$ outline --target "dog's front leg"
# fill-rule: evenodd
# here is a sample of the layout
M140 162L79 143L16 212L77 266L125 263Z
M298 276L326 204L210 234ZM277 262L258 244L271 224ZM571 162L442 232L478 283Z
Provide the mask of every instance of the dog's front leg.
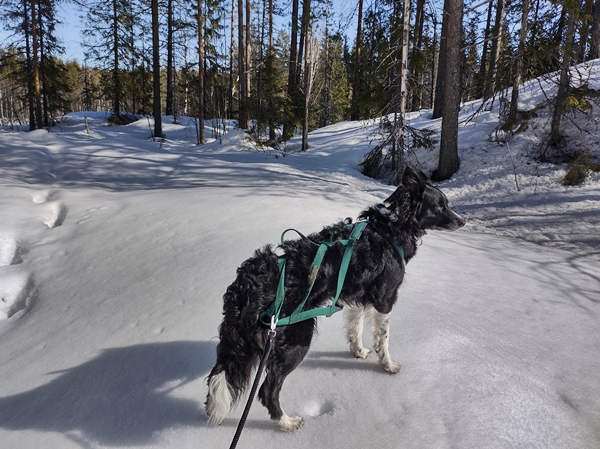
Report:
M393 374L397 373L401 370L401 365L393 361L389 353L389 342L390 314L383 314L373 310L374 347L379 357L379 361L385 370Z
M363 346L363 341L362 341L364 321L366 311L364 307L360 306L347 306L345 309L345 315L347 331L347 336L351 352L355 357L364 359L367 358L371 351Z

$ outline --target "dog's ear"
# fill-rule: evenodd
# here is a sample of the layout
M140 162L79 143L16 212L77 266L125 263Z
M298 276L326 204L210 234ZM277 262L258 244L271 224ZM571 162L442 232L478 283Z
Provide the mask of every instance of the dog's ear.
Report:
M394 193L383 202L393 211L397 214L400 223L405 222L415 212L422 200L426 184L426 176L419 170L415 169L407 164L402 176L402 181Z
M407 164L404 170L402 178L402 185L408 187L412 194L418 198L422 197L423 191L424 191L427 179L426 175L420 170L418 170Z

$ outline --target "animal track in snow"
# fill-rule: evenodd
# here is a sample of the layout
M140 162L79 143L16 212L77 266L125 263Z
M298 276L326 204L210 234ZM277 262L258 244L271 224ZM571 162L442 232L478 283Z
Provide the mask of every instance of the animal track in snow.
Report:
M47 203L45 202L51 201L54 196L55 192L46 190L44 191L37 192L32 195L32 201L37 204Z
M27 251L23 244L11 235L9 234L0 232L0 267L5 266L16 265L22 263L22 255L26 253Z
M54 202L50 203L42 221L51 229L62 225L67 215L68 209L63 203L59 201Z
M331 402L328 401L324 402L320 402L314 401L309 404L305 407L304 414L307 416L315 417L322 416L328 414L332 414L335 410L335 405Z
M0 272L0 321L9 318L18 312L26 308L29 302L28 300L33 296L35 286L33 277L31 274L23 272Z

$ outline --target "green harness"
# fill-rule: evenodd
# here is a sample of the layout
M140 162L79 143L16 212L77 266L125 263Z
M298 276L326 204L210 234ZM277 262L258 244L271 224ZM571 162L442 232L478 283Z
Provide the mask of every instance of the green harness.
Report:
M286 260L286 254L280 256L278 262L280 273L280 277L275 300L260 316L260 320L263 325L269 326L273 329L277 326L285 326L320 316L328 317L343 309L336 304L341 293L351 258L354 242L358 239L369 222L365 221L360 221L348 226L353 228L350 235L347 239L333 241L328 239L320 243L310 269L309 286L304 298L290 316L279 318L283 304L285 288L284 284ZM331 305L303 311L304 306L310 295L327 249L338 243L345 246L340 267L336 292ZM373 226L374 229L390 242L404 261L404 250L392 242L389 237ZM284 247L284 236L289 231L293 231L299 234L303 239L307 238L295 229L287 229L282 233L281 243Z

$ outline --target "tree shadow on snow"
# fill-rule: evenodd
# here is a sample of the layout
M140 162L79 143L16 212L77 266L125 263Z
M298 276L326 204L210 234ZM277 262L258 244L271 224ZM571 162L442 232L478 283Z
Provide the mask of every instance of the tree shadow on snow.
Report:
M206 376L214 360L216 343L209 342L176 341L177 342L144 344L104 350L99 356L78 366L49 374L58 375L55 379L46 384L29 391L0 399L0 427L12 430L32 430L64 433L71 439L86 446L85 441L91 441L106 445L138 445L152 442L156 433L174 426L196 426L205 420L202 410L203 398L185 399L172 394L178 387Z

